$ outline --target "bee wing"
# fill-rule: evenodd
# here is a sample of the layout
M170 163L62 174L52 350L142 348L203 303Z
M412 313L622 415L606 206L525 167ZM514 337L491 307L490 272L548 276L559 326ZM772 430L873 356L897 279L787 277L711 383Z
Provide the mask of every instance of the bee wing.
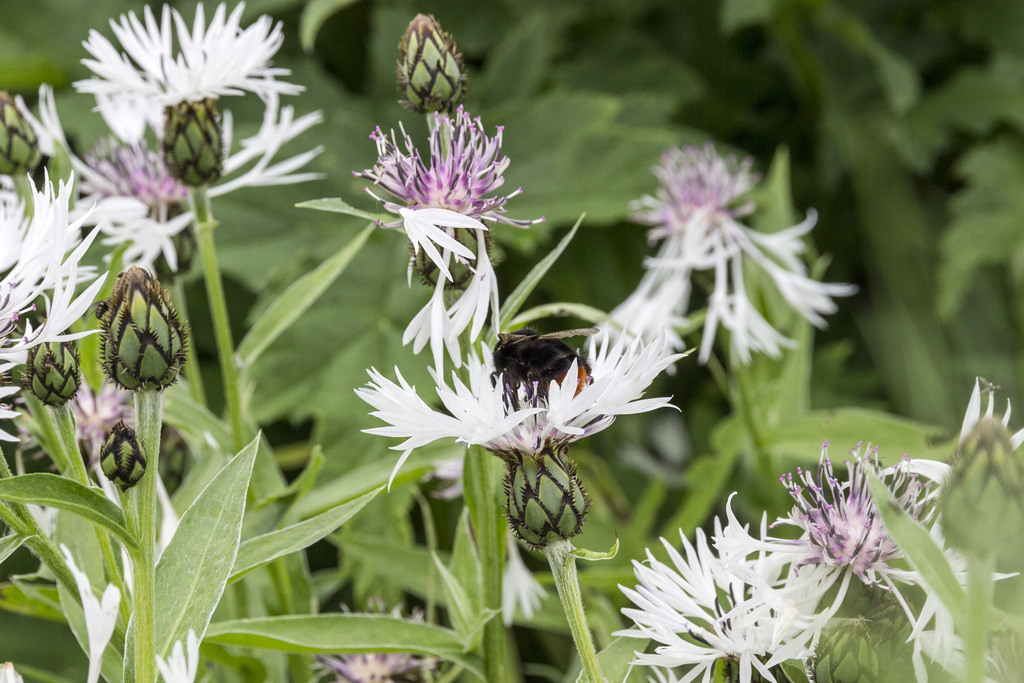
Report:
M599 332L599 328L580 328L554 332L538 336L541 339L558 339L579 336L590 336Z

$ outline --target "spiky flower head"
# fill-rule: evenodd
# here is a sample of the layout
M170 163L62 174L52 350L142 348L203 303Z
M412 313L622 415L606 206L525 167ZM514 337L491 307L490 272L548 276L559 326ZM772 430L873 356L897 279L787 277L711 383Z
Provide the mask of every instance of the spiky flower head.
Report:
M913 660L914 647L908 641L913 627L894 594L876 587L869 587L852 599L847 599L842 617L831 620L817 644L814 654L807 662L807 669L813 683L853 683L898 682L915 680Z
M435 111L451 112L464 98L467 78L461 54L450 35L442 30L440 25L432 15L418 14L410 23L400 42L397 66L398 84L408 99L400 102L407 108L420 114Z
M40 160L40 153L37 135L13 98L6 92L0 91L0 175L20 175L34 171Z
M589 503L573 462L568 459L565 448L556 450L546 447L540 452L532 455L514 451L503 454L506 464L505 488L507 499L506 507L509 525L515 535L533 549L542 549L552 542L571 539L581 531Z
M1024 536L1024 457L1012 449L1010 432L1001 421L993 417L985 416L980 419L962 442L951 462L951 470L942 488L940 506L946 538L952 546L967 554L985 558L995 557L999 571L1017 571L1024 562L1024 548L1006 539L1018 539Z
M79 357L71 342L47 342L29 349L27 359L24 385L35 397L46 405L57 406L63 405L75 396L81 384Z
M167 290L146 270L133 266L119 275L110 298L101 303L97 309L101 322L101 362L108 377L119 386L129 390L165 388L174 382L184 363L187 338L184 326L172 304Z
M139 482L145 473L147 462L138 442L136 432L122 420L115 425L108 436L101 450L100 462L103 473L110 481L118 485L123 492Z
M163 159L171 175L190 188L214 184L223 175L224 141L215 98L207 98L199 101L185 101L166 107L161 148Z
M780 478L796 502L788 516L778 520L777 524L796 526L804 531L800 539L790 542L799 555L794 561L796 566L826 566L840 574L856 576L865 584L889 583L893 577L903 577L904 571L893 566L893 560L903 557L903 553L887 532L869 490L867 472L873 473L884 481L902 508L914 519L925 521L930 517L932 508L925 493L927 488L910 469L908 457L892 468L883 468L878 461L876 448L863 455L859 447L851 453L855 456L847 462L848 480L843 482L834 472L825 444L816 472L798 469L796 478L791 474Z

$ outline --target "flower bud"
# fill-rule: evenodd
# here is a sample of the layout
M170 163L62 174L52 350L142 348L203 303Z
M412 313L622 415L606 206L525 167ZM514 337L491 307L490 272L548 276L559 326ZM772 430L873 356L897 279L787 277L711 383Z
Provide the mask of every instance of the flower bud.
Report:
M38 399L46 405L55 406L63 405L77 393L81 383L79 357L70 342L48 342L28 349L24 386Z
M118 485L123 492L140 481L145 472L146 460L139 445L135 431L127 426L123 420L117 423L107 437L100 453L100 462L103 473L112 482Z
M164 129L161 147L164 162L171 176L190 187L197 187L211 184L220 179L223 170L224 146L221 127L215 99L208 98L197 102L186 101L166 107Z
M0 174L9 175L20 175L33 172L40 161L40 155L37 137L29 122L17 106L13 98L7 92L0 92Z
M814 683L876 683L880 681L914 681L913 646L906 642L912 628L894 596L875 591L873 604L863 616L834 619L822 636L808 665Z
M460 104L465 94L466 77L462 57L450 35L443 31L433 16L418 14L410 23L399 44L398 82L409 100L400 102L407 108L418 113L425 113L434 111L451 112Z
M1014 540L1024 536L1024 459L1012 449L1010 431L997 419L983 416L963 441L951 461L951 471L942 489L940 500L943 528L950 544L963 552L980 558L995 557L998 571L1018 571L1024 563L1024 548Z
M134 265L119 275L110 298L98 304L97 311L101 321L101 362L108 377L117 385L128 390L165 388L174 382L185 361L186 331L170 301L168 293L149 272Z
M505 454L507 470L505 484L509 525L517 537L536 550L560 539L567 540L580 533L589 503L573 463L565 457L564 449L557 453L546 447L541 453L534 455L513 452Z

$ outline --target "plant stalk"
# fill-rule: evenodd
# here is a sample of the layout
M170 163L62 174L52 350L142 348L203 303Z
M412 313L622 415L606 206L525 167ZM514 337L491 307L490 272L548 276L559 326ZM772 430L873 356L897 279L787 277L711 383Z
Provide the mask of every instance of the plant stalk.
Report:
M235 359L234 348L223 285L216 252L213 230L217 224L213 218L209 198L204 187L190 189L190 202L194 215L197 241L213 324L225 395L233 438L234 453L240 451L245 446L245 431L242 413L239 371Z
M156 516L157 512L156 479L159 475L159 456L163 391L149 389L134 392L138 441L146 462L146 472L136 486L126 491L123 499L128 527L139 545L138 553L132 553L134 592L135 683L154 683L156 679L155 606Z
M572 636L581 660L586 679L590 683L605 683L606 679L601 675L594 643L587 622L583 607L575 562L576 558L572 555L573 547L570 541L562 540L546 546L543 551L549 562L557 591L567 618Z
M497 614L502 609L502 572L504 556L504 524L499 525L496 483L492 475L495 457L481 447L472 447L465 454L463 478L466 504L470 513L481 565L483 581L483 608L493 610ZM491 683L498 683L508 679L505 664L505 637L503 621L499 618L492 618L485 624L482 644L485 679Z

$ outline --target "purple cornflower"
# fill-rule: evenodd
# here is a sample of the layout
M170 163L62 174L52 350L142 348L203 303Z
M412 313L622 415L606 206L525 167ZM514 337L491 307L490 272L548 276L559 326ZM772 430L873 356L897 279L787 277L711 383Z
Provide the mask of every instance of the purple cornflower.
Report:
M931 518L934 508L928 495L928 488L909 467L911 460L907 455L898 465L882 469L877 458L877 448L869 448L868 453L862 454L861 444L851 451L852 459L847 461L848 481L842 481L835 476L825 443L823 447L819 465L815 472L798 469L796 478L791 474L779 478L796 502L787 517L780 518L773 526L790 524L805 532L794 541L772 540L789 547L794 568L814 566L834 575L832 581L841 580L841 588L835 604L840 604L852 575L868 585L885 584L898 595L894 582L917 583L915 573L896 567L893 562L905 556L885 528L869 489L867 473L871 472L883 481L905 513L926 524Z
M760 175L752 171L753 160L749 157L740 162L733 156L721 157L710 142L700 147L672 148L662 153L660 165L653 170L660 183L656 197L646 197L633 204L635 221L655 226L648 233L648 240L653 245L663 238L685 231L692 220L708 220L707 229L713 228L717 220L727 218L735 219L752 213L754 205L748 193L760 179Z
M652 226L647 235L652 244L662 241L658 254L645 263L650 272L663 271L662 277L644 281L645 291L611 313L611 318L634 335L659 326L675 325L687 313L690 281L695 272L710 271L713 279L708 292L707 311L699 357L701 363L707 362L719 326L729 331L731 351L740 362L748 364L754 351L778 358L782 348L796 344L765 319L756 304L760 298L747 291L746 276L753 266L765 273L791 309L816 326L825 327L824 315L837 310L832 297L852 295L856 288L850 285L818 282L808 276L803 254L807 250L804 238L816 224L816 215L812 210L803 222L773 233L759 232L739 221L755 209L750 192L759 177L751 171L752 161L720 156L709 143L702 147L666 150L654 172L661 182L655 196L647 196L632 204L634 221Z
M509 166L509 158L501 153L502 130L499 126L494 137L487 136L479 118L473 118L460 107L453 116L435 113L430 138L430 163L426 163L402 127L403 152L393 131L389 137L378 127L371 137L377 144L379 156L376 166L353 175L371 180L394 198L384 200L367 187L367 192L380 201L387 210L402 217L398 220L379 224L386 228L404 228L414 250L408 269L409 283L415 270L434 288L430 301L411 321L403 334L403 345L412 342L416 354L430 342L435 368L440 372L446 348L456 367L461 366L460 335L469 328L469 341L476 341L490 313L492 328L498 325L498 296L496 275L489 258L489 240L484 220L525 227L540 220L513 220L504 216L506 200L521 192L521 188L506 196L489 196L504 184L503 172ZM462 290L455 302L445 295L452 290ZM460 266L456 274L451 271L454 265Z
M378 127L370 137L376 142L379 158L373 168L352 174L372 181L394 197L397 202L380 198L367 188L368 193L384 203L384 208L393 213L399 213L402 208L415 209L440 208L481 220L489 220L524 227L543 220L513 220L504 216L506 200L522 192L521 188L505 196L486 196L498 190L504 183L503 173L511 161L502 154L503 127L498 126L494 137L488 136L479 117L473 118L460 106L452 117L436 112L430 136L429 166L423 159L409 135L401 128L405 151L400 150L394 130L389 137ZM400 227L403 220L382 224L389 228Z
M154 215L166 220L168 216L178 212L188 199L188 192L186 187L170 175L160 155L149 149L145 138L132 143L123 143L113 136L99 141L91 151L83 156L83 161L94 172L85 174L82 179L82 194L103 197L133 197L144 203Z

